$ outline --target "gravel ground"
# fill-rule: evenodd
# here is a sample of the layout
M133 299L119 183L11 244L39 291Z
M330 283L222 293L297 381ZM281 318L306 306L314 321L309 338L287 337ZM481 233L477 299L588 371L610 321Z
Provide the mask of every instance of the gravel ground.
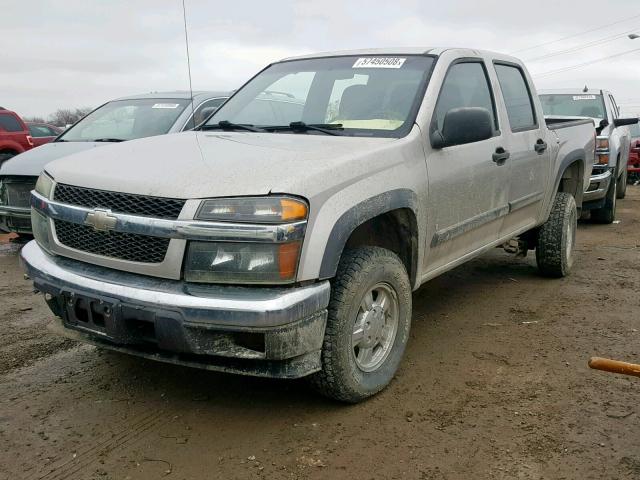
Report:
M640 379L589 370L586 364L592 354L640 363L640 187L630 187L627 199L619 203L618 224L606 226L583 223L579 227L576 265L572 276L557 281L538 277L533 256L518 260L498 249L430 282L415 294L412 335L403 365L389 388L368 402L348 407L317 397L300 382L273 381L225 375L160 364L77 344L54 336L44 328L51 318L42 298L33 294L17 264L19 244L0 238L0 479L179 479L230 478L503 479L600 479L640 478Z

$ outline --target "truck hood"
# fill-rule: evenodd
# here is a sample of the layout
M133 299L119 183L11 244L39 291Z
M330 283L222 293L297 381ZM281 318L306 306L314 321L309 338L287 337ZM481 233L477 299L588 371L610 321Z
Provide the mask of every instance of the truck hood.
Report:
M97 147L107 145L107 143L101 142L52 142L32 149L18 155L3 163L0 169L0 175L39 176L45 165L52 161L65 156L84 151Z
M57 182L97 189L185 199L227 196L261 195L271 193L288 193L309 196L338 184L347 173L351 176L367 171L366 161L357 161L368 153L399 140L391 138L370 138L306 134L234 132L185 132L125 142L72 155L49 164L45 169Z

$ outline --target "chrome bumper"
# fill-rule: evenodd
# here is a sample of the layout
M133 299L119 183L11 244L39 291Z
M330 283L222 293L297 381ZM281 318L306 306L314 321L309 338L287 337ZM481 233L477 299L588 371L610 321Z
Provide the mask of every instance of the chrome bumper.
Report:
M613 175L612 170L608 169L603 173L591 176L589 189L584 194L583 199L583 203L600 200L605 197L609 188Z
M15 207L4 205L0 205L0 231L14 232L19 233L31 233L30 212L30 207Z
M56 315L62 318L62 324L76 335L81 334L91 343L138 355L149 356L150 349L157 360L237 373L289 378L307 375L320 369L320 351L324 335L331 284L327 281L296 288L257 288L190 284L179 281L160 279L118 271L48 254L41 249L35 241L31 241L21 251L21 262L26 273L33 281L36 289L44 293L49 305ZM249 347L240 339L254 333L252 345L258 341L262 348ZM138 336L138 330L130 329L131 324L147 330L145 336ZM75 315L79 301L88 314ZM108 314L96 312L104 305L109 305ZM99 315L100 321L94 320L93 315ZM189 355L188 359L181 359L180 355Z

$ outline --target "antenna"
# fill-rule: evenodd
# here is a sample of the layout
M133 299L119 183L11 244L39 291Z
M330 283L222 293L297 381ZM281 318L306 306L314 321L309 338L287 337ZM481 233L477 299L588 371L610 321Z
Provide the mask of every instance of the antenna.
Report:
M188 70L189 86L192 115L191 119L193 123L193 128L195 128L195 110L193 98L193 93L191 72L190 61L189 45L187 25L186 11L185 0L182 0L183 13L184 27L185 39L187 60Z

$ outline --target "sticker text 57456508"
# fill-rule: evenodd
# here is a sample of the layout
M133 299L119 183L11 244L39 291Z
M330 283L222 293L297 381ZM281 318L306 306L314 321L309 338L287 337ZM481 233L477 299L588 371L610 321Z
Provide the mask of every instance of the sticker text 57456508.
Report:
M352 68L385 68L398 69L402 67L406 60L406 58L392 57L363 57L357 59Z

